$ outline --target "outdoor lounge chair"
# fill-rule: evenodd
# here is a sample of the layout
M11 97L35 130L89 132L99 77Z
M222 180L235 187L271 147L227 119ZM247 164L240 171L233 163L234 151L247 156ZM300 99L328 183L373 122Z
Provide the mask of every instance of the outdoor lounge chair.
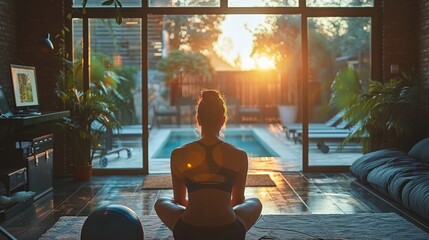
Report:
M232 120L237 123L244 122L261 122L263 119L263 114L261 110L258 106L248 107L243 107L240 102L236 97L227 97L226 100L229 110L232 110L233 114Z
M296 134L298 130L302 131L302 123L292 123L288 122L285 118L285 114L281 112L283 110L280 108L278 108L281 122L283 129L285 132L287 139L292 139L296 140ZM335 127L342 122L343 112L340 111L325 123L310 123L308 127L309 131L311 130L322 129L331 129Z
M160 126L159 117L164 118L166 117L175 119L175 123L180 126L180 113L177 108L173 107L157 108L159 107L154 105L156 104L153 105L153 114L154 112L153 118L153 122L155 126Z
M116 154L119 159L120 156L120 152L125 151L127 154L127 158L131 158L132 156L132 148L128 147L125 147L121 146L120 142L117 142L118 146L114 146L113 136L116 134L111 128L107 128L101 125L98 121L94 121L91 126L91 130L102 134L102 140L103 143L93 149L97 152L97 157L98 155L100 159L99 162L100 167L103 168L107 167L108 163L108 160L107 156L109 155Z
M321 150L323 153L327 153L330 151L330 147L325 143L330 142L341 142L343 141L353 133L356 127L351 127L353 128L342 129L338 129L334 128L330 129L321 129L317 130L309 131L308 136L309 143L310 142L316 143L317 148ZM303 140L303 136L302 131L301 133L297 133L296 137L296 141L301 142L301 144Z
M152 104L154 114L153 119L154 125L159 126L160 126L160 122L158 120L159 117L164 118L169 117L167 118L174 119L176 124L180 127L182 120L182 113L188 113L191 119L190 118L191 125L193 122L193 118L195 115L195 99L191 97L180 97L177 101L177 105L175 106L166 106L160 107L156 104Z
M195 98L191 97L192 96L188 96L186 97L181 97L178 99L178 103L177 107L180 120L179 122L182 123L182 117L186 116L188 120L187 122L191 124L191 127L194 123L194 118L196 113L196 109L195 108L196 102Z
M317 148L321 150L323 153L327 153L330 151L330 147L325 143L328 142L341 142L351 134L349 133L309 133L308 136L309 142L316 142L316 144ZM302 144L303 139L303 135L299 135L298 137L297 135L297 141L301 142Z
M314 134L320 133L320 134L324 133L328 134L329 133L349 133L351 132L350 125L349 123L341 119L338 123L331 127L327 126L319 127L315 127L310 124L308 131L309 134L316 133ZM298 139L297 138L302 135L303 131L302 129L296 129L293 134L293 138L295 143L297 143Z
M126 125L122 126L118 131L111 131L113 130L108 128L106 132L103 127L101 130L105 133L103 137L104 139L103 144L95 149L100 159L99 162L99 167L103 168L107 167L109 159L108 160L107 156L113 154L117 154L118 159L120 156L120 152L126 151L127 158L131 158L133 149L130 147L123 147L121 141L113 141L116 140L128 138L141 138L143 132L142 125L138 124L139 125ZM153 126L149 124L148 127L149 133ZM98 126L95 123L94 126Z

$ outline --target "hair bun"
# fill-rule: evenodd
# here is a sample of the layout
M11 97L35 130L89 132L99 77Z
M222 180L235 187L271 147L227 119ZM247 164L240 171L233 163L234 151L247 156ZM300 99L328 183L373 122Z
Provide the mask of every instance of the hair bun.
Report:
M203 92L202 93L202 99L208 101L212 101L218 99L219 99L219 95L218 92L211 90L207 90Z
M227 116L227 110L223 96L218 90L210 89L203 89L200 93L198 104L196 108L196 117L199 125L208 129L213 129L219 131L222 126L226 120Z

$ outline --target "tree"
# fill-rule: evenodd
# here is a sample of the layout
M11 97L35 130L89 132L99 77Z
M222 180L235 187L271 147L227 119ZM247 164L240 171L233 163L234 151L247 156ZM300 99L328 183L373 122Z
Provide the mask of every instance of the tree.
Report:
M369 49L371 24L370 18L364 17L324 17L320 18L308 18L309 28L309 50L313 48L330 55L332 60L336 57L347 55L358 56L361 54L363 49ZM273 27L269 29L265 28L260 28L255 34L253 54L263 53L275 56L277 67L284 67L286 62L286 58L294 58L295 61L300 59L301 39L300 17L296 15L278 15L267 18L267 21L271 23ZM322 56L317 59L312 60L313 63L318 63L326 61ZM316 56L314 50L309 57Z
M195 75L203 77L207 80L211 80L214 70L209 61L203 54L199 53L187 53L183 51L177 50L171 53L165 58L164 58L157 63L157 69L160 71L165 73L165 79L168 81L176 79L178 75L183 73Z
M301 44L300 37L301 32L300 25L300 17L295 15L278 15L267 17L267 22L273 28L261 27L256 30L254 36L254 46L252 51L252 55L268 55L274 57L277 69L285 71L293 63L300 63L301 56L300 55Z
M369 17L312 17L308 19L308 49L309 57L308 61L309 75L309 81L321 81L322 104L329 100L330 86L338 69L336 60L340 57L347 57L358 61L360 76L365 78L369 78L369 61L365 62L363 59L369 57L370 43L370 35L371 23ZM299 71L301 64L301 18L297 15L277 15L266 19L274 27L268 28L260 28L255 34L253 54L267 54L275 57L277 70L285 72L289 76L293 76L295 71Z
M264 55L273 57L275 61L276 69L282 73L282 76L287 76L287 81L282 82L287 88L284 94L288 96L286 104L298 104L300 100L298 89L300 79L298 78L301 67L301 21L299 15L271 15L266 18L266 24L255 30L254 37L252 55Z
M193 78L195 77L202 82L200 83L207 82L206 83L210 82L214 73L214 69L211 65L210 61L206 56L201 53L187 53L183 51L177 50L172 52L166 57L157 62L157 69L165 74L163 79L169 84L170 99L170 103L173 105L177 104L178 97L181 96L181 91L178 91L180 86L180 79L186 79L189 77Z
M163 29L167 32L168 36L169 48L177 50L181 50L189 52L197 52L212 51L212 44L217 41L218 38L222 31L220 26L225 17L222 15L166 15L163 24Z

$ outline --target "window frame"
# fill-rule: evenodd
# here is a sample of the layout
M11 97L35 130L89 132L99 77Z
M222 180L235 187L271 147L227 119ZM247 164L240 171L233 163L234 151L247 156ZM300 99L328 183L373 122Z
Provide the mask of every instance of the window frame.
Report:
M381 47L382 28L381 23L381 0L374 0L374 7L306 7L306 0L299 0L299 7L227 7L228 0L220 0L220 7L148 7L148 1L142 0L142 7L125 7L120 10L123 18L141 18L142 29L141 42L141 49L146 49L146 51L142 50L142 59L148 59L148 53L147 49L148 39L147 31L143 28L147 25L147 16L152 14L165 15L190 14L296 14L301 16L301 24L302 82L302 104L303 112L302 116L303 126L302 163L302 171L307 172L345 172L349 171L349 166L309 166L308 120L309 122L308 105L308 22L308 17L370 17L372 22L371 31L371 75L372 79L381 79L382 74L381 67L382 60ZM72 18L81 18L83 23L83 68L84 89L89 88L88 51L88 45L89 41L88 32L88 18L114 18L116 11L114 8L98 8L96 7L86 8L85 15L82 8L72 7L72 0L68 6L65 7L65 15L71 13ZM148 174L149 164L148 147L148 117L144 117L142 125L143 133L142 139L143 156L142 169L104 169L102 170L94 169L94 174ZM142 87L143 95L148 92L148 79L147 74L143 74L148 71L148 66L142 61ZM67 35L67 44L66 48L68 52L72 52L72 32ZM148 99L143 98L142 103L143 109L149 109ZM66 26L71 29L71 20L66 21Z

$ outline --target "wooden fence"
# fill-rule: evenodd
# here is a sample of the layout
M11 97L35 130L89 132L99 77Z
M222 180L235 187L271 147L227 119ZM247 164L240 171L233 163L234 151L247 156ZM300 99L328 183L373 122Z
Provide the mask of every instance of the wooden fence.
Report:
M171 85L171 91L172 104L176 103L175 99L179 97L197 97L202 88L211 88L220 90L225 95L226 99L236 99L240 108L260 108L263 121L278 121L277 105L299 104L301 90L300 79L296 73L291 76L283 75L277 71L221 71L216 73L210 82L198 76L183 74Z

